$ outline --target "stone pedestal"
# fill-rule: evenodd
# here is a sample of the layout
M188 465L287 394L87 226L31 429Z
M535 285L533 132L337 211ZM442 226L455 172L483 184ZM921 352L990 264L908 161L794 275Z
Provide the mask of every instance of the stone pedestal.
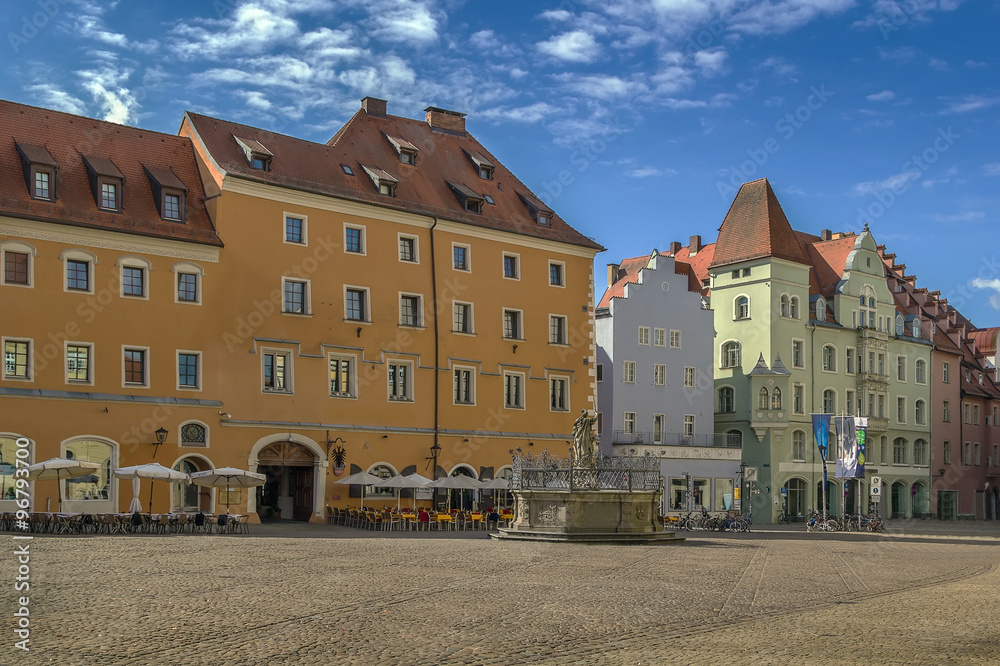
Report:
M500 539L620 543L638 543L683 542L674 533L660 531L657 514L661 493L656 491L582 490L514 490L516 506L515 522L509 528L502 528L492 537Z

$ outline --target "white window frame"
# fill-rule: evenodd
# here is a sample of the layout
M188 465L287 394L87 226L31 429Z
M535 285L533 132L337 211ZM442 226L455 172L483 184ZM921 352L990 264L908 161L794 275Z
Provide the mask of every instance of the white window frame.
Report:
M657 347L666 348L666 328L653 328L653 346Z
M327 395L333 398L350 399L358 399L358 368L357 355L337 352L329 352L327 355L327 370L326 375L327 391ZM348 393L333 392L330 375L330 366L332 362L337 361L338 363L345 360L349 363Z
M344 250L345 254L357 256L367 256L367 239L366 226L352 223L346 223L345 221L343 234ZM361 232L360 237L361 251L354 251L348 249L347 235L348 229L355 229Z
M370 288L357 285L345 284L343 287L343 300L344 308L343 313L345 322L367 324L371 324L373 320L373 316L371 310ZM348 317L347 304L347 296L348 290L362 291L364 298L364 310L362 319L354 319Z
M793 462L805 462L807 446L806 439L806 435L803 430L795 429L792 434L792 455L791 457ZM801 436L801 442L796 441L797 436ZM801 445L801 451L796 450L799 445ZM797 453L801 453L801 455L796 455Z
M792 411L796 414L805 414L805 385L801 383L793 383L792 400ZM795 405L798 398L799 404Z
M653 384L656 386L665 386L666 364L655 363L653 367Z
M25 368L26 376L8 375L7 373L6 358L0 359L3 363L2 372L2 377L4 381L27 382L33 382L35 376L34 359L36 352L33 338L29 338L13 336L3 336L0 340L0 352L6 354L6 342L21 343L27 343L26 356L26 363Z
M636 412L626 411L623 414L623 433L627 435L634 435L636 431L635 429L636 421Z
M308 216L303 214L284 211L282 217L281 231L283 243L299 247L306 247L309 245L308 226ZM298 242L288 240L287 227L287 222L288 218L301 220L301 229L302 241ZM345 245L346 243L346 231L345 233Z
M568 412L571 410L570 377L567 375L548 375L549 390L548 394L549 408L550 412ZM563 401L566 407L562 408L553 408L552 403L553 389L556 381L562 381L564 384L564 390Z
M665 418L664 414L653 414L653 431L652 438L654 444L663 444L663 439L665 423Z
M669 334L670 338L670 348L677 349L681 349L682 341L682 331L678 329L671 329ZM676 338L676 345L674 343Z
M520 281L522 272L521 258L519 253L505 251L502 252L501 273L501 277L507 280ZM506 268L507 258L514 258L515 262L515 269L516 275L512 277L506 275Z
M566 263L563 261L549 260L548 265L548 270L547 281L550 287L566 288L567 277L566 276ZM557 265L561 267L560 272L561 281L558 285L551 282L551 268L553 265Z
M697 369L692 366L686 366L684 369L684 388L695 388L697 381Z
M742 367L742 343L738 340L730 339L723 342L719 347L720 353L720 369L732 369ZM731 363L730 355L727 349L728 345L735 345L735 362Z
M311 302L312 291L311 286L311 280L296 277L286 276L281 276L281 283L282 314L293 316L311 316L313 313ZM286 285L290 283L304 284L303 304L304 312L293 312L288 310L288 304L286 301Z
M907 424L906 415L906 396L897 396L897 407L896 422L899 424Z
M650 346L651 342L651 331L650 327L646 326L638 326L638 344L641 346Z
M718 400L717 413L724 414L728 414L735 413L736 401L736 394L735 387L731 385L723 385L718 387L716 394ZM732 409L726 410L722 393L728 391L731 395Z
M397 257L399 262L405 264L420 264L419 239L417 235L399 232L397 235ZM413 241L413 259L404 259L402 255L402 242L404 239Z
M630 384L636 383L636 362L629 360L623 360L623 383Z
M475 335L475 330L474 303L470 302L458 301L453 301L452 314L452 332L461 335ZM458 306L464 306L468 308L467 324L468 324L468 331L463 331L455 329L455 321L456 307Z
M733 317L734 321L742 321L751 319L751 297L747 294L738 294L733 301ZM745 316L741 316L739 301L745 298L746 300L746 312Z
M917 398L914 402L914 423L917 425L927 425L927 403L925 400Z
M524 317L523 310L515 308L501 307L501 329L502 339L506 340L523 341L524 339ZM505 335L506 331L505 321L507 312L514 312L518 313L517 322L517 329L516 333L518 337L508 337Z
M414 402L414 379L413 374L414 362L411 360L392 358L386 360L386 376L387 402L394 403L407 402L411 403ZM391 392L390 379L390 374L389 370L390 366L406 366L404 387L406 395L402 397L393 396Z
M805 339L792 338L792 350L791 354L792 366L794 368L805 368ZM800 353L798 359L796 359L796 345L798 345Z
M908 372L907 363L907 356L903 354L897 354L897 371L895 379L900 383L907 383ZM902 376L899 375L902 371Z
M132 389L142 388L149 389L151 385L151 355L149 346L134 345L122 344L120 357L121 367L121 380L123 388ZM144 353L143 358L143 373L144 375L142 383L126 382L126 368L125 353L128 351L141 351Z
M604 364L602 363L595 364L595 375L596 383L603 383L603 378L604 372L603 374Z
M568 317L564 315L554 314L549 313L549 344L552 345L565 347L569 346L568 339ZM552 326L554 320L561 320L561 325L562 341L552 340Z
M0 286L6 286L24 288L33 288L35 283L34 276L34 266L37 255L37 250L31 245L20 241L12 240L0 241ZM27 255L27 264L28 284L22 284L6 281L6 255L8 252ZM64 288L66 283L64 280Z
M796 320L800 319L800 300L798 296L792 294L789 301L789 318Z
M202 285L204 278L204 269L198 264L187 262L177 262L171 268L171 272L174 276L172 288L175 304L194 305L201 305L203 289ZM196 286L195 293L196 299L192 301L180 299L180 287L179 282L181 274L196 275Z
M919 385L927 385L927 369L929 365L926 359L919 358L915 360L914 375L914 382ZM921 364L923 364L923 379L921 380L919 369Z
M293 355L291 350L276 348L266 347L260 349L260 370L261 392L265 394L272 394L287 395L294 394L294 382L295 374L293 370ZM285 388L268 388L265 384L265 360L267 355L281 356L285 356L285 375L284 380L285 384Z
M116 265L119 269L119 297L131 300L149 300L150 292L150 277L152 269L151 262L140 257L132 256L126 256L117 258ZM125 294L125 277L124 272L127 268L139 268L142 272L142 295Z
M190 391L202 391L203 387L203 354L201 351L177 349L175 355L175 380L177 390ZM197 357L196 386L180 385L180 354L193 355Z
M845 346L845 374L852 375L856 375L858 371L858 355L855 347ZM849 357L852 362L848 363Z
M73 341L66 340L63 344L63 356L64 382L66 385L83 386L93 386L95 383L95 367L94 363L95 351L95 344L91 342ZM87 359L88 367L88 380L69 379L69 365L68 348L69 346L80 347L84 347L88 349Z
M690 438L694 436L696 429L696 415L692 414L685 414L684 417L683 436L686 438Z
M63 263L63 280L62 285L64 293L83 294L95 294L96 266L99 263L96 255L88 251L79 249L66 249L60 253L59 258ZM88 290L72 289L68 287L68 265L70 260L74 261L87 263L88 279Z
M425 328L424 323L423 294L408 292L398 292L398 326L405 328L413 328L420 329ZM416 323L404 323L403 318L403 298L416 298L416 312L415 310L416 319Z
M504 409L516 409L521 410L525 409L526 399L525 400L526 380L526 376L524 372L505 371L503 372L504 384ZM508 378L518 378L519 388L519 400L512 404L508 400Z
M838 351L836 346L831 343L825 343L821 348L821 371L830 374L837 374L837 365ZM827 350L829 350L829 356L827 354ZM827 361L829 359L829 368Z
M453 270L461 272L472 272L471 250L471 246L467 244L452 242L451 246L452 250L451 249L450 263ZM465 249L466 264L467 264L466 268L459 268L455 266L454 257L454 250L457 246Z
M477 374L475 366L456 364L452 366L453 389L452 394L453 400L453 404L457 406L476 406L476 378ZM467 373L469 382L468 388L469 400L459 400L458 389L456 382L458 378L455 373Z

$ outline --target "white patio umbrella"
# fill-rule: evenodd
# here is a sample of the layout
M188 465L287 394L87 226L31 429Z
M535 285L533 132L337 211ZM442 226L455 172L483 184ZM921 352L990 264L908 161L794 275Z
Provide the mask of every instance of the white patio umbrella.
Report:
M54 479L58 481L88 474L100 469L101 465L97 463L65 458L54 458L28 466L28 480L49 480ZM60 488L59 495L59 505L61 510L62 493Z
M137 502L137 485L135 480L145 478L152 480L175 481L189 481L189 474L168 468L158 463L147 463L138 465L121 468L114 470L114 475L118 478L133 480L133 500L130 504L129 511L134 512L134 508L137 504L141 512L141 503ZM151 482L149 500L148 513L151 514L153 488Z
M451 489L472 489L477 490L483 487L481 482L469 476L462 474L455 475L441 478L431 483L428 487ZM462 501L462 508L464 511L464 495ZM449 507L451 505L449 492Z
M364 472L359 472L333 482L334 484L351 485L362 485L361 504L363 508L365 492L365 486L370 485L377 485L383 482L383 478Z
M420 478L409 478L414 475L404 476L398 475L384 480L375 486L382 488L414 488L426 488L431 481L419 475L415 475ZM397 511L400 506L400 497L397 493Z
M482 488L485 490L490 490L494 491L499 490L509 491L510 480L502 477L496 477L482 484ZM494 492L494 505L496 505L496 498Z
M227 516L229 513L229 490L234 487L257 487L265 484L267 478L265 474L229 467L196 472L190 474L190 479L193 484L206 487L227 487Z

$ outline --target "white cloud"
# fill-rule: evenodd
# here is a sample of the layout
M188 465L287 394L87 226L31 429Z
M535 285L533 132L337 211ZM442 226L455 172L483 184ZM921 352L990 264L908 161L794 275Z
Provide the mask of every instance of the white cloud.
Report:
M866 99L870 101L877 102L891 101L891 100L895 99L896 95L893 91L889 90L885 90L878 93L868 95Z
M897 193L906 189L911 184L919 178L921 174L917 171L906 171L891 176L881 181L870 181L858 183L852 188L854 194L858 195L875 194L883 192L887 190L891 190Z
M367 50L358 45L360 40L353 29L339 29L335 30L325 27L321 27L316 30L303 34L298 41L299 46L308 52L311 57L323 59L352 60L366 54Z
M871 8L871 12L862 19L854 22L851 27L860 28L866 28L877 27L885 37L901 29L920 23L931 22L933 13L939 11L952 11L960 5L963 0L875 0Z
M590 33L580 30L576 30L560 34L536 45L541 52L561 60L572 62L588 63L594 61L600 53L600 46Z
M975 278L968 285L975 289L992 290L996 293L991 294L989 300L991 306L995 309L1000 310L1000 279L993 279Z
M883 48L878 49L880 59L887 60L899 63L906 63L910 62L919 54L918 50L912 47L896 47L887 49Z
M438 21L424 4L411 0L395 0L390 7L383 6L389 3L377 3L372 6L373 20L376 27L373 31L374 36L389 41L400 43L430 43L438 40Z
M708 99L684 99L668 98L663 101L664 105L671 109L680 110L728 107L738 96L726 93L719 93Z
M573 15L569 11L562 9L555 10L548 10L539 15L541 18L559 22L565 22L571 19Z
M172 31L175 38L171 48L182 58L197 59L219 59L231 53L254 55L267 52L276 45L290 41L300 34L296 21L283 14L275 12L260 3L250 2L237 6L231 18L203 21L201 25L181 23Z
M272 102L259 91L249 91L240 93L245 98L245 103L248 107L264 111L269 111L272 107Z
M722 73L725 68L725 63L728 57L728 54L725 49L717 49L709 51L699 51L694 54L694 63L704 76L713 76Z
M90 93L96 103L100 106L103 120L120 124L136 123L139 104L133 93L124 85L131 74L131 70L121 70L113 65L105 65L98 69L80 71L76 73L79 77L82 88Z
M674 175L678 172L673 169L661 169L656 167L648 166L635 169L629 172L628 176L632 178L650 178L668 175Z
M1000 176L1000 162L994 162L983 165L983 169L984 173L989 176Z
M733 16L730 22L731 29L757 35L786 33L805 24L822 15L830 15L842 12L855 6L855 0L769 0L749 7Z
M925 189L930 189L940 184L945 184L951 182L953 176L955 176L958 172L957 167L953 166L947 169L939 176L935 178L929 178L925 179L921 182L921 186Z
M516 67L510 69L509 74L514 80L520 79L527 76L528 72L524 70Z
M935 58L931 58L928 62L929 68L939 71L950 71L950 68L947 62L943 60Z
M788 62L782 57L773 56L766 59L760 63L759 67L772 70L771 71L777 76L794 80L799 68L794 64Z
M505 120L522 123L535 123L551 117L559 110L544 102L540 102L527 106L510 108L506 107L499 107L480 111L476 116L494 120Z
M977 69L989 66L984 62L972 60L965 61L964 66L969 69Z
M42 106L77 115L86 115L86 105L83 101L67 92L59 89L51 84L36 84L28 87L27 91L35 97Z
M1000 104L1000 97L987 97L980 95L968 95L960 99L950 101L947 107L940 112L942 115L968 113L991 107Z
M944 223L967 222L975 221L985 217L985 212L981 211L965 211L967 212L943 215L934 215L933 218L935 221Z
M554 76L556 80L564 83L567 90L592 98L607 100L645 92L646 87L643 83L634 80L630 81L615 76L605 75L588 75L580 76L567 73Z

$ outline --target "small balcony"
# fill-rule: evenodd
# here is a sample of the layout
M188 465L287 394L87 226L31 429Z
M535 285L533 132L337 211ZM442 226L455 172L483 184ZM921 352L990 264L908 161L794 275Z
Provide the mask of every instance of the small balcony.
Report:
M648 431L641 431L629 432L622 430L613 431L612 445L645 445L738 448L742 447L742 437L738 434L699 434L687 435L675 432L663 433L659 441L654 441L653 433Z

